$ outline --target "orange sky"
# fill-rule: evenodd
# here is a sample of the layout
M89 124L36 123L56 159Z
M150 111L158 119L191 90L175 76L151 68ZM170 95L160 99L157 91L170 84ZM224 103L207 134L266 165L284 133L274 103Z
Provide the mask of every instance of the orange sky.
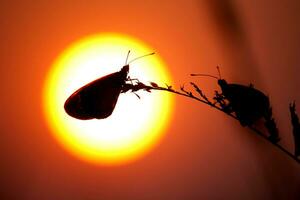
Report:
M144 158L128 165L117 167L104 167L91 165L78 160L69 154L53 139L45 122L42 111L42 90L45 77L54 59L71 43L87 35L109 31L127 34L144 41L154 47L166 61L177 87L192 80L187 75L194 72L216 74L215 66L220 64L222 74L229 82L252 83L257 87L263 89L270 97L282 139L282 144L292 151L293 145L289 120L288 103L293 100L300 102L299 86L300 44L299 4L297 0L282 1L278 0L248 1L227 0L220 5L217 0L187 1L103 1L19 1L0 1L1 77L2 92L1 105L1 180L0 199L110 199L164 199L295 199L299 198L300 166L260 138L223 114L204 105L182 97L176 97L175 112L166 136L159 146ZM197 83L210 95L217 86L215 80L198 78Z

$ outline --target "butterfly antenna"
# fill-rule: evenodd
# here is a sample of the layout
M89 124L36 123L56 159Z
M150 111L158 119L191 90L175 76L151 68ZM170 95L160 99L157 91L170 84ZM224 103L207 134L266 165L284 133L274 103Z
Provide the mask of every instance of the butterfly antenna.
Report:
M189 74L192 76L204 76L211 77L216 79L220 79L217 77L212 75L206 74Z
M126 60L125 61L125 65L127 65L128 57L129 59L130 49L127 54Z
M219 66L215 67L217 68L218 74L220 79L221 79L221 75Z
M153 53L146 54L142 56L140 56L130 61L128 64L132 63L132 62L144 57L152 55L156 54L154 53L156 52L151 52Z

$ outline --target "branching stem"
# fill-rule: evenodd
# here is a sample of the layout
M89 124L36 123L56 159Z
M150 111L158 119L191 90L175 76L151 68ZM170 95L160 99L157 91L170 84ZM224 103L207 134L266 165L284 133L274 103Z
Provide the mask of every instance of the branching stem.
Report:
M233 114L229 112L227 112L221 107L220 107L215 103L213 103L205 96L197 85L193 83L191 83L195 90L199 95L200 96L195 96L193 93L188 91L183 88L185 87L181 87L181 91L177 91L173 89L172 88L171 86L161 87L154 83L150 84L153 86L146 85L141 82L138 81L134 84L126 84L126 89L122 92L126 92L130 90L133 92L135 92L139 90L144 90L149 92L152 90L156 90L165 91L179 95L189 98L193 99L200 102L210 106L217 110L222 112L236 120L239 121L237 117ZM278 143L275 143L271 141L268 137L259 130L256 128L252 126L248 126L249 129L253 131L258 135L268 142L276 147L288 156L300 164L300 160L293 154L284 147Z

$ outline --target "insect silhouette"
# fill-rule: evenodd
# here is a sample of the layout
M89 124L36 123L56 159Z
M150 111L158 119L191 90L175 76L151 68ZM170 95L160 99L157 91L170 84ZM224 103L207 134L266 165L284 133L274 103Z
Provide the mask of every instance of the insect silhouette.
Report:
M127 63L130 52L129 50L126 59L125 64L120 71L112 73L100 78L93 81L85 85L74 92L66 101L64 105L64 108L67 114L75 118L82 120L99 119L103 119L109 117L112 113L115 107L120 94L126 85L129 85L125 82L135 80L128 77L129 69L129 64L136 60L146 56L152 55L155 53L150 53L136 58Z
M216 95L214 98L220 105L225 112L230 113L234 112L237 118L240 122L242 126L250 126L254 123L261 118L265 118L267 122L270 118L270 107L269 98L262 92L254 88L252 84L248 86L232 83L227 83L227 81L221 78L219 67L217 67L219 75L219 79L218 77L206 74L191 74L191 76L206 76L214 78L218 80L218 84L221 88L222 92L220 95L216 90Z

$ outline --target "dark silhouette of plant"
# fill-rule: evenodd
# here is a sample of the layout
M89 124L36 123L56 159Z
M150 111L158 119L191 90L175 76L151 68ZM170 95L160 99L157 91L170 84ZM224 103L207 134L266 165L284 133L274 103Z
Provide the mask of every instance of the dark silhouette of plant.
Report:
M296 157L300 156L300 125L298 116L296 112L296 106L295 102L294 102L289 105L289 106L291 118L291 121L293 128L294 143L295 147L294 153Z
M166 84L165 87L160 86L156 83L150 81L150 85L145 84L136 79L135 80L125 84L123 88L122 93L128 92L132 92L136 94L137 91L142 90L149 92L152 90L156 90L165 91L190 98L205 104L213 108L218 110L240 122L241 119L237 116L235 112L229 107L229 102L227 98L223 94L216 91L214 97L210 100L195 83L191 82L189 83L195 91L190 91L185 89L184 85L180 87L180 90L176 90L171 86ZM293 127L294 127L295 151L295 155L290 152L285 148L279 144L279 135L277 127L274 119L272 113L272 108L269 106L266 113L264 115L265 122L264 124L269 133L269 137L261 131L254 127L253 124L247 124L247 127L276 147L298 163L300 163L300 160L297 158L300 154L300 126L298 117L295 111L295 103L290 105L290 109ZM250 85L249 87L254 87ZM266 99L269 101L269 98Z
M269 139L271 142L276 143L280 141L278 130L277 126L276 125L274 117L273 119L272 111L272 107L269 107L267 114L265 117L266 121L265 122L265 126L267 129L269 133L270 134Z

